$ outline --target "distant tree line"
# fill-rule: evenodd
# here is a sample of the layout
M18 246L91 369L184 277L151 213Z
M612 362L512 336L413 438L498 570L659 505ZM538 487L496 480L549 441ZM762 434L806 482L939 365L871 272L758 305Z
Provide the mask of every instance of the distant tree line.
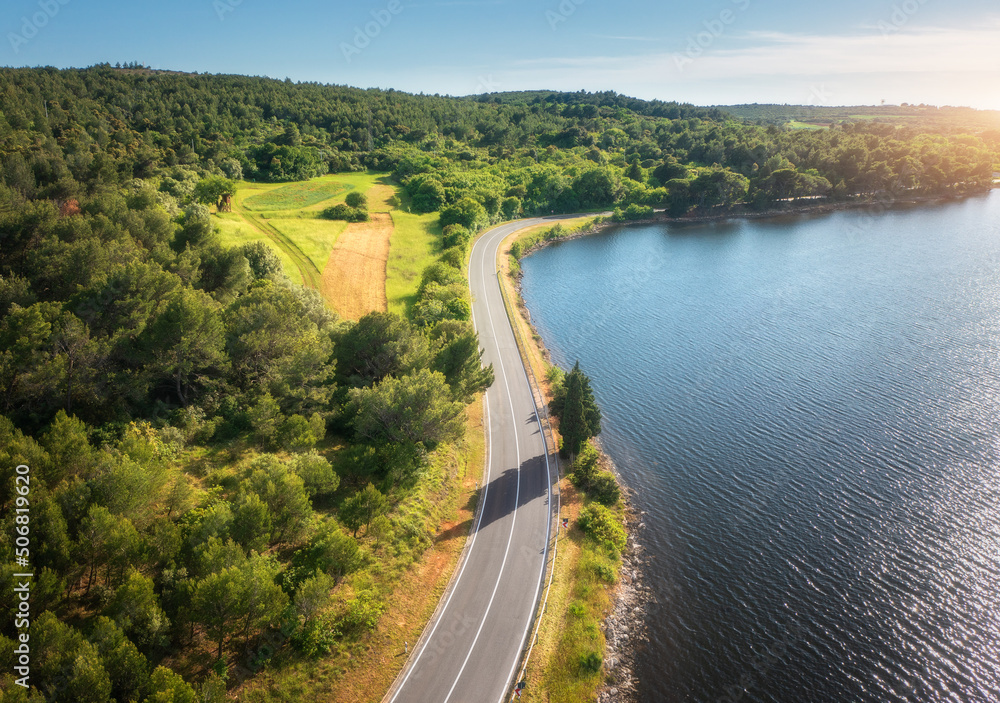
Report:
M299 180L326 173L368 168L391 172L406 188L415 212L437 212L468 227L527 214L636 206L670 207L672 214L738 204L761 208L786 199L821 196L839 198L964 193L989 187L994 169L1000 164L1000 130L981 119L909 121L903 127L861 119L826 130L793 130L746 123L721 110L629 98L612 93L527 92L459 99L256 78L113 69L105 65L82 70L0 69L0 149L4 154L4 183L25 195L60 200L79 196L98 183L124 185L133 178L170 177L182 188L188 173L274 181Z

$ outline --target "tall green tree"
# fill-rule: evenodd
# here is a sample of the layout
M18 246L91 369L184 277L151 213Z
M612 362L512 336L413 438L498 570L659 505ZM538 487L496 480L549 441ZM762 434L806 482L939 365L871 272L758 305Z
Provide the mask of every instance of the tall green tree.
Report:
M163 311L150 326L148 339L158 367L171 375L177 397L183 405L188 405L193 384L203 385L210 375L219 376L228 367L228 359L225 353L225 332L218 304L206 293L191 289L182 289L172 298Z
M324 412L335 389L332 383L334 367L329 326L333 318L314 315L308 298L298 295L289 287L267 280L259 280L229 306L224 316L227 332L227 350L239 388L257 393L263 391L270 392L280 405L283 412L310 415L314 412Z
M197 703L197 697L194 690L179 674L164 666L158 666L151 675L148 686L151 691L150 695L145 699L143 703Z
M250 557L240 570L242 587L241 602L243 607L242 620L242 636L246 638L261 631L278 621L289 601L287 596L275 581L282 567L274 556L251 552Z
M367 314L337 337L335 350L337 358L337 376L344 385L355 388L370 386L391 375L400 376L427 365L431 353L426 337L416 332L406 320L392 313L374 312Z
M303 479L293 471L289 465L272 455L264 455L254 460L242 485L244 492L256 494L263 500L269 510L272 524L273 538L277 541L294 540L301 534L312 514L312 509L305 487Z
M197 183L194 188L193 197L197 202L207 205L216 205L220 212L226 209L228 201L236 194L236 183L232 180L216 174L205 178Z
M111 618L100 616L97 620L88 638L97 650L111 683L111 695L118 701L136 701L149 682L150 666L146 658L126 636Z
M324 457L314 450L295 455L292 459L291 468L303 481L305 491L310 498L319 495L332 493L337 490L340 480L329 461Z
M274 623L288 604L288 597L275 582L281 567L273 557L253 553L241 564L232 566L208 575L196 585L192 604L194 616L203 626L216 645L217 657L221 658L225 643L238 633L245 638Z
M458 224L472 231L477 231L489 223L489 215L484 207L478 202L472 198L467 197L461 199L453 205L449 205L441 209L440 218L441 227Z
M168 642L169 621L160 605L155 592L152 579L136 571L132 571L127 580L116 592L105 614L114 619L117 624L141 648L147 651L166 646Z
M351 399L357 408L354 426L357 436L364 441L376 443L419 443L430 449L441 442L455 439L461 435L463 404L452 401L451 392L443 374L425 368L412 374L398 378L388 377L371 388L355 389L351 390Z
M563 452L570 456L577 456L586 440L599 434L601 430L601 414L590 386L589 378L581 371L577 361L572 370L566 376L564 381L565 393L559 413L559 430L563 440Z
M436 344L433 369L442 373L451 389L454 399L467 403L478 393L486 390L494 383L494 373L492 364L484 367L481 360L482 353L478 336L470 323L457 320L447 320L439 323L432 330L431 335Z
M361 526L368 527L374 518L385 513L388 508L388 499L369 482L366 487L345 501L338 513L341 520L347 528L352 530L354 538Z
M191 605L195 621L201 623L209 637L216 643L216 657L221 660L224 646L238 625L241 618L245 613L245 607L241 600L243 596L241 584L242 577L238 567L232 567L210 574L196 584Z
M727 168L717 166L702 171L690 184L691 197L695 198L699 207L711 207L719 205L730 205L742 202L748 193L749 181L746 177Z
M31 624L32 660L32 679L48 684L49 692L47 698L54 703L109 703L112 685L98 649L92 644L84 639L81 633L71 626L58 620L52 612L43 612Z
M78 543L82 560L89 568L86 587L88 593L93 584L101 566L105 566L105 582L109 585L115 585L122 580L127 569L134 564L139 557L143 547L141 537L130 520L123 516L112 514L105 506L92 505L79 530Z
M76 475L89 476L95 463L93 450L89 442L87 425L76 417L67 415L66 411L60 410L41 438L41 443L48 453L51 465L47 472L47 480L53 487L68 475Z
M287 582L296 587L317 571L332 576L335 584L345 576L361 568L364 559L357 540L343 531L334 521L330 521L319 528L306 546L296 551L292 559L292 566L288 571Z

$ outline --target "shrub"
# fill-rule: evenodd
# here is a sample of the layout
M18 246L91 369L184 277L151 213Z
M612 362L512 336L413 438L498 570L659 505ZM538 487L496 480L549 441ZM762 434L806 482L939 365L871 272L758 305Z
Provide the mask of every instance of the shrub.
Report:
M312 497L321 494L333 493L338 488L340 480L334 472L331 463L317 452L314 450L299 454L293 457L291 465L294 472L302 478L305 490L308 496Z
M565 373L559 366L552 365L547 370L545 375L548 382L554 386L562 385L562 383L565 377Z
M584 533L614 554L619 554L626 547L627 537L624 529L616 515L608 508L600 504L591 504L582 510L578 519L578 524Z
M337 624L338 631L346 635L359 635L375 628L379 619L386 608L385 604L370 592L362 592L347 602L346 607Z
M591 651L585 654L581 654L579 657L579 664L582 671L588 674L595 674L599 672L603 663L602 657L599 653Z
M610 564L603 561L595 561L589 565L594 574L599 580L609 584L614 584L617 580L617 575L613 566Z
M571 466L571 480L574 486L586 491L591 485L598 472L599 455L596 449L592 445L588 443L583 448Z
M307 619L301 619L298 627L291 636L291 643L297 650L310 657L318 657L330 653L337 640L337 626L332 615L326 613Z
M600 470L598 451L591 445L586 443L571 467L570 481L578 488L586 492L589 497L607 506L614 506L620 498L621 492L616 478L611 472Z
M444 250L440 259L442 263L457 269L461 269L464 267L466 254L464 247L458 246L454 246Z
M255 279L261 279L283 276L283 266L280 259L271 246L262 241L245 243L239 250L247 260L252 274Z
M197 405L190 405L175 412L172 421L173 425L179 429L185 443L194 442L205 444L215 435L217 429L223 422L223 418L219 417L208 418L205 411Z
M505 219L513 219L522 213L522 201L516 197L511 196L506 198L502 201L501 210Z
M345 204L351 208L368 210L368 201L366 195L357 191L350 191L345 198Z
M293 450L302 450L310 448L320 440L325 433L325 424L322 418L318 413L314 413L310 420L300 415L294 414L285 419L278 430L277 441L282 448Z
M620 208L615 208L611 219L616 222L649 218L653 216L654 211L652 206L646 206L635 203L631 203L624 211Z
M418 295L423 295L431 283L436 283L442 286L448 286L454 284L468 285L461 271L456 268L442 262L438 262L425 267L422 273L421 282L418 288Z
M587 495L600 503L608 506L612 506L616 504L620 498L621 491L615 476L610 472L606 471L602 471L593 477L588 488L586 489Z
M445 204L445 189L438 178L430 174L418 174L406 181L406 191L411 197L413 210L418 213L434 212Z
M471 241L472 237L472 233L465 227L460 224L450 224L444 227L442 241L444 248L459 247L463 247Z
M429 327L445 319L464 320L469 320L471 316L471 301L468 287L462 283L454 283L444 286L431 281L422 292L420 298L413 307L412 316L414 322L423 327Z
M294 592L304 582L315 574L317 570L329 575L338 581L345 576L358 570L364 565L364 557L356 540L334 525L329 524L320 528L307 545L293 553L291 565L282 575L282 586L288 592Z
M343 220L349 222L364 222L370 219L367 209L352 207L345 203L333 206L322 211L321 217L325 219L336 220Z
M640 219L652 217L654 213L653 206L643 205L632 203L625 210L625 215L627 219Z
M489 217L484 207L478 202L470 198L462 198L453 205L446 206L441 210L439 218L442 228L452 224L458 224L469 230L477 231L488 223Z

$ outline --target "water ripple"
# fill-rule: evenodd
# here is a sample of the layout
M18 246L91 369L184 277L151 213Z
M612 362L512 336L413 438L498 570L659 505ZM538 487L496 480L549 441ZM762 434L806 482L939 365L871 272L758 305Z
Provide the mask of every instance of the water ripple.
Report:
M578 358L591 377L605 416L604 443L624 473L645 515L649 578L657 593L649 612L650 646L638 656L644 701L999 701L1000 690L1000 191L988 197L888 214L876 221L860 213L695 227L622 229L543 250L524 261L526 300L555 359L566 367Z

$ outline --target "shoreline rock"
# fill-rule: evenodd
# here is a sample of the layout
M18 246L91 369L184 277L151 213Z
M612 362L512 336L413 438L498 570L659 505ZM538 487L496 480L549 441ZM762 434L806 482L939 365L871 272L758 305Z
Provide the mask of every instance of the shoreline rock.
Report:
M614 586L612 611L604 615L601 627L605 637L604 666L605 682L598 691L597 700L601 703L638 703L638 682L634 669L637 650L647 641L646 606L653 596L652 591L644 582L644 550L639 535L645 527L641 514L634 509L632 501L633 492L623 480L618 468L602 447L598 437L594 441L599 453L601 467L613 473L621 490L625 511L625 529L628 536L627 548L621 557L618 583ZM516 304L533 337L533 343L543 359L550 360L549 352L533 324L530 312L521 295L521 277L517 276L513 282L516 295ZM546 402L551 399L541 390ZM590 234L592 230L574 236Z
M627 549L622 555L618 582L614 590L612 611L606 615L602 627L605 637L604 667L605 683L598 691L597 700L601 703L638 703L638 680L635 673L635 656L648 640L646 616L646 607L652 597L651 589L644 583L644 549L639 536L645 526L632 504L632 492L623 480L617 468L597 441L597 446L601 456L601 463L614 474L621 488L626 516L625 528L628 535Z

